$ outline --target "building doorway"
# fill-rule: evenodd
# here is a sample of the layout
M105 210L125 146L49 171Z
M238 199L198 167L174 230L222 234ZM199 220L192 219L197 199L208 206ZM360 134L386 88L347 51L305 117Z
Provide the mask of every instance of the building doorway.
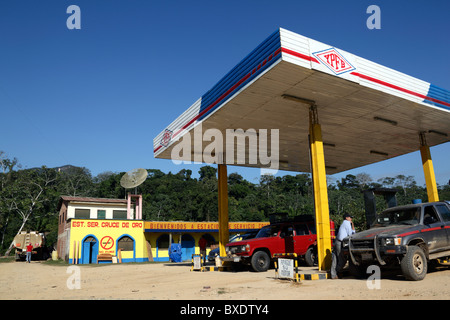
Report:
M170 238L168 234L164 234L160 236L159 236L156 241L156 256L155 261L169 261L169 254L168 254L170 243L169 244Z
M82 251L82 264L86 264L95 263L97 262L98 250L98 242L96 238L92 236L88 236L83 242Z
M193 259L192 258L192 256L195 252L195 241L193 237L191 235L187 234L183 234L181 237L181 246L182 260L184 261Z

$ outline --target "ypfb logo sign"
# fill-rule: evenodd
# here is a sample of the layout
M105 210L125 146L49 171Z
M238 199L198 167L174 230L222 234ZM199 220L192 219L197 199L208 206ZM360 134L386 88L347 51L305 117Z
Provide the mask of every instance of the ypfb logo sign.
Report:
M324 50L313 53L313 54L318 60L335 74L337 75L354 70L355 68L334 48L331 48Z
M172 138L173 132L167 129L165 129L164 133L161 139L160 144L165 147L167 147L169 144Z

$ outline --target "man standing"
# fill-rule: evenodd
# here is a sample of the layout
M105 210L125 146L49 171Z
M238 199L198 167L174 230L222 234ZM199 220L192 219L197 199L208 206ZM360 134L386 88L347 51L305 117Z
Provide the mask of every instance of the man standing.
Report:
M333 260L332 258L331 275L332 279L338 279L338 273L342 270L345 265L346 261L346 257L344 255L342 251L342 241L347 237L355 233L354 225L352 219L353 217L349 214L344 214L344 220L339 229L335 242Z
M30 242L26 247L26 260L29 264L31 260L31 258L33 246Z

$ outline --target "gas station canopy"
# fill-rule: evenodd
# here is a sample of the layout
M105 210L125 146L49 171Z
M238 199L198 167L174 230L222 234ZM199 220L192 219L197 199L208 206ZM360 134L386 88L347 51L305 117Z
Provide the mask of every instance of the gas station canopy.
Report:
M321 271L329 270L331 265L331 245L326 173L333 174L412 152L420 149L427 188L428 201L438 201L438 194L430 152L430 146L448 142L450 131L450 92L433 85L330 46L280 28L263 42L154 139L154 155L158 158L218 164L218 204L220 257L226 256L225 245L228 241L228 216L227 165L251 166L312 173L317 240L318 264Z
M279 170L310 172L309 141L310 107L314 105L322 131L326 173L333 174L381 161L418 150L421 143L419 135L426 138L426 145L432 146L448 142L450 134L450 91L441 88L331 46L280 28L264 41L228 73L210 90L199 99L154 139L154 154L156 158L175 159L180 154L172 152L174 147L190 134L191 140L190 154L186 154L186 149L181 159L190 161L209 162L197 157L212 141L201 137L207 129L219 129L225 138L227 129L242 129L248 133L253 129L258 136L261 129L267 129L270 134L274 128L279 130ZM246 154L254 148L249 141L236 139L238 144L234 149L245 148ZM243 164L227 160L225 164L258 167L264 166L259 162ZM223 151L230 141L223 138ZM195 136L195 127L202 135ZM267 154L271 153L269 138Z

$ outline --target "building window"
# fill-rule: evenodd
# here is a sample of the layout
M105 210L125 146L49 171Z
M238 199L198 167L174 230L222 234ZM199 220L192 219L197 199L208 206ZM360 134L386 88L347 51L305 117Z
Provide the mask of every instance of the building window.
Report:
M158 249L168 249L169 247L169 235L167 234L162 234L157 240L157 245Z
M106 217L106 210L97 210L97 219L105 219Z
M98 241L93 237L91 236L87 238L83 241L86 242L90 242L95 243Z
M127 211L125 210L113 210L113 219L127 219Z
M133 251L134 249L134 243L133 239L128 236L125 236L118 240L118 249L120 249L123 251Z
M85 219L89 219L90 217L90 209L75 209L75 218Z
M447 206L443 205L436 205L436 208L437 210L440 214L444 220L446 222L450 222L450 211Z

